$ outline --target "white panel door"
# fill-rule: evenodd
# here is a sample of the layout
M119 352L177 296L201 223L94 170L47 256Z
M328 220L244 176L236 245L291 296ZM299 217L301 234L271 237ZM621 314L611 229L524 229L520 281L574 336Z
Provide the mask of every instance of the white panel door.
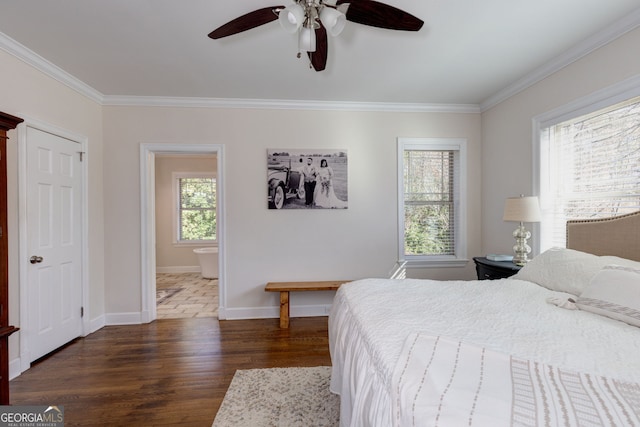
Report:
M82 331L81 306L82 302L82 216L81 205L82 169L80 165L80 144L34 128L27 127L27 217L29 320L27 337L31 361L35 360L81 335Z

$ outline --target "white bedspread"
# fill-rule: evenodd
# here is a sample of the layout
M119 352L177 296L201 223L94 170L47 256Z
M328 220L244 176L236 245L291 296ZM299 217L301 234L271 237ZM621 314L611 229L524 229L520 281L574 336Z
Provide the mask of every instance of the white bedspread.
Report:
M640 426L640 384L562 369L493 351L444 337L437 337L416 333L408 337L393 376L392 404L394 426L467 426L484 427L507 426Z
M564 369L623 379L630 382L640 382L640 329L590 313L577 310L567 310L545 303L549 296L563 296L532 283L512 279L492 281L449 281L367 279L343 285L336 295L329 320L330 347L333 365L331 390L341 395L341 426L393 426L392 405L393 373L399 361L401 350L410 335L417 332L435 336L443 336L498 352Z

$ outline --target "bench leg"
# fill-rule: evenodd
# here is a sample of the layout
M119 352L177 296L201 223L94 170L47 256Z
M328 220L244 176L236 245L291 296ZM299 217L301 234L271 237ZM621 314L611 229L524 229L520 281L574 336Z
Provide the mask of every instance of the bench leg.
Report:
M285 329L289 327L289 291L280 291L280 328L285 328Z

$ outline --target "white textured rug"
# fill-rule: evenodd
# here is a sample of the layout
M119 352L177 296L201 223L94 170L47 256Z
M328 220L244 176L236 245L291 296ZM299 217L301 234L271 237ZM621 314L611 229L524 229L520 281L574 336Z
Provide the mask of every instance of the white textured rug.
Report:
M282 368L238 370L235 374L213 423L213 427L256 427L267 426L290 427L331 427L339 425L339 397L329 391L330 376L331 368L323 366L307 368Z

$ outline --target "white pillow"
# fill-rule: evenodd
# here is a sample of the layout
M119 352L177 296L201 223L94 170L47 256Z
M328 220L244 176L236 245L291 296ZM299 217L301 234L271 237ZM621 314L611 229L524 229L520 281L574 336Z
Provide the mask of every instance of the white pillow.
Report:
M605 261L605 265L617 265L634 269L640 270L640 262L614 256L601 256L600 258Z
M590 281L608 262L601 257L576 250L561 248L551 248L531 260L516 274L511 278L533 282L551 290L563 292L579 296Z
M588 286L576 300L576 304L580 309L601 315L640 327L640 269L614 265L608 265L595 275Z

